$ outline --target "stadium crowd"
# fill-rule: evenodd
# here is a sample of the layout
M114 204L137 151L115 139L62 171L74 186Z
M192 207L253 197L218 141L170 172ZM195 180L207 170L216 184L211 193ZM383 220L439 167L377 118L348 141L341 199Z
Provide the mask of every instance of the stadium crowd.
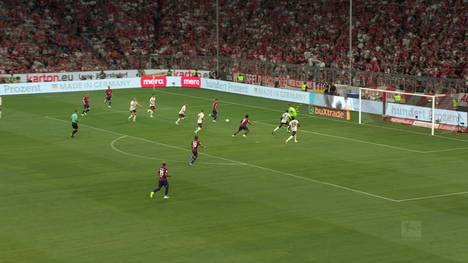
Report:
M0 69L7 73L110 69L147 68L150 54L171 55L176 57L191 56L214 56L216 52L216 10L215 1L209 0L183 1L109 0L5 0L0 2ZM353 5L353 64L355 68L368 71L463 79L468 79L468 18L465 0L444 0L440 1L418 0L406 1L354 0ZM232 0L219 0L220 54L224 56L280 63L316 65L320 67L343 68L348 67L348 1L330 0L315 1L257 0L250 1Z

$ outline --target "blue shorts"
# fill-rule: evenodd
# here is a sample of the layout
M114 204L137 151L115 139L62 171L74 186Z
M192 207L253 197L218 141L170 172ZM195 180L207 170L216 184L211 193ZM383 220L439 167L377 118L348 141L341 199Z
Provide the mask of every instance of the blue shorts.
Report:
M159 187L169 187L169 184L167 180L161 181L160 179L159 183Z

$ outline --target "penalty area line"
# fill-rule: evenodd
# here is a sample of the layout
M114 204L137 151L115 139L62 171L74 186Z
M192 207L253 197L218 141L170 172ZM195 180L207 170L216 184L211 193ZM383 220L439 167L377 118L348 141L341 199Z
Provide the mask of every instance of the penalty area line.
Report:
M401 199L395 201L397 202L405 202L423 200L432 199L446 197L455 196L464 195L468 194L468 191L463 191L465 192L459 192L444 194L433 195L417 197L413 198Z

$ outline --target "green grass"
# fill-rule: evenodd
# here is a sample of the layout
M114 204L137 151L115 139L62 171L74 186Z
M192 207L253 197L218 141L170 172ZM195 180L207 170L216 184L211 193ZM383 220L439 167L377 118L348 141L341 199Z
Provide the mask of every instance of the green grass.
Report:
M176 89L156 90L159 108L156 117L151 120L141 108L136 124L127 121L130 97L136 96L145 107L152 90L115 90L113 109L104 106L102 92L91 92L92 110L88 116L80 118L80 131L75 139L69 138L71 130L69 116L74 108L79 108L83 93L75 93L4 97L4 110L0 125L0 262L48 262L237 262L241 263L278 262L468 262L468 195L435 196L468 191L467 169L468 137L453 138L449 133L431 137L428 130L391 124L357 125L353 123L313 117L300 112L299 144L283 144L288 135L285 130L270 134L288 103L202 90ZM220 98L220 121L211 124L209 116L200 137L206 148L194 167L187 166L197 110L204 109L208 114L214 97ZM163 200L160 194L153 201L147 196L156 183L155 172L162 160L167 160L171 175L171 199ZM241 117L248 112L255 123L248 138L231 137ZM188 116L179 127L173 124L182 103L189 103Z

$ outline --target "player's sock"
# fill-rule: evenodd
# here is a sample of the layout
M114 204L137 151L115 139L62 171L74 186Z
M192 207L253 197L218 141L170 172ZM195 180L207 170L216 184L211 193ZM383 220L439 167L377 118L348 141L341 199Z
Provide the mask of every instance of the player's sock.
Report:
M197 133L201 130L198 126L197 129L193 132Z
M290 136L286 141L286 143L290 141L293 137L294 136Z
M128 118L129 121L133 116L131 114Z
M178 118L176 122L175 122L177 126L179 124L180 120L180 118Z
M278 126L272 131L275 132L281 127Z
M73 138L78 131L77 130L73 130L72 133L71 137Z
M155 193L153 190L150 194L150 198L153 198Z
M136 115L134 115L133 118L133 122L137 121L136 120Z
M168 196L169 189L169 185L168 184L165 188L165 199L166 197L167 196Z

